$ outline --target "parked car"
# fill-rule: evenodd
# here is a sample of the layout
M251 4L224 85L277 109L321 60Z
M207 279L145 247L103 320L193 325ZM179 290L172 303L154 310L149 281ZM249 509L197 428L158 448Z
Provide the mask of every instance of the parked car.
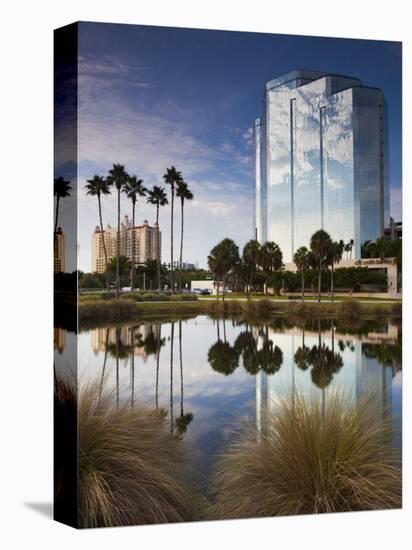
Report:
M199 294L202 295L211 295L211 291L208 289L203 289L201 290L200 290Z

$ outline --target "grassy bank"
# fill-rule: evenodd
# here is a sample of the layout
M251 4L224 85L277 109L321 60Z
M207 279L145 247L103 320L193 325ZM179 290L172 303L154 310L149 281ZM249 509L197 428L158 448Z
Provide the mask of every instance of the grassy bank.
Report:
M376 318L384 316L402 317L402 303L362 303L356 300L333 303L297 302L291 301L277 302L269 300L249 301L230 300L220 301L203 301L159 302L137 302L124 298L114 300L81 300L79 306L79 319L80 329L84 329L117 323L169 318L176 316L180 318L203 314L213 316L237 316L252 320L260 320L286 316L290 319L296 321L316 318L321 319L330 318L350 321L365 318Z

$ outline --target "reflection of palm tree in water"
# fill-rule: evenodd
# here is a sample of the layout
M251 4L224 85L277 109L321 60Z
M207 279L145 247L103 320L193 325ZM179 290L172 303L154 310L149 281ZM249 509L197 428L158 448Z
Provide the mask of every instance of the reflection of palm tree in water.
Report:
M161 330L162 326L163 325L159 324L158 329L158 334L159 334L157 350L156 355L156 381L155 396L155 400L156 410L158 410L158 398L159 378L159 369L160 355L160 351L162 346L165 345L165 339L161 337Z
M170 354L170 432L173 433L173 363L174 357L173 359L174 343L174 322L172 322L171 325L171 331Z
M333 379L334 374L338 372L343 365L342 356L338 353L334 352L334 336L332 336L332 350L323 343L321 339L321 330L319 325L318 330L318 346L313 346L308 355L308 363L312 366L311 375L312 382L322 391L322 410L324 416L325 410L325 389L330 384Z
M119 359L126 359L129 357L131 346L124 344L121 340L121 327L116 327L115 332L115 344L111 343L107 344L106 348L108 352L111 356L115 357L116 363L116 401L118 407L119 405L120 398L119 393Z
M134 405L134 393L135 371L135 366L134 362L135 358L135 327L130 327L131 335L131 381L130 379L131 387L131 406L133 409Z
M176 433L180 436L187 431L187 427L193 419L193 413L184 414L184 393L183 370L182 342L182 322L180 319L179 324L179 349L180 367L181 389L180 413L180 417L176 419L175 423L176 427Z
M108 350L109 329L110 328L106 328L105 343L105 348L103 365L102 372L100 387L99 392L99 402L100 402L102 394L104 384L105 372L107 358Z
M283 362L283 355L282 351L269 337L269 328L267 324L263 333L263 340L261 348L258 349L257 341L251 331L247 329L244 331L240 332L235 342L235 349L242 358L244 367L250 374L255 375L260 371L270 375L276 373L280 368Z
M281 349L269 338L269 329L268 325L265 325L264 337L261 349L259 349L256 355L258 370L261 370L267 374L272 375L276 373L280 368L283 362L283 353Z
M299 347L297 349L294 356L294 361L298 368L305 371L309 368L309 360L308 362L309 356L310 348L305 345L305 329L303 325L302 332L302 345Z

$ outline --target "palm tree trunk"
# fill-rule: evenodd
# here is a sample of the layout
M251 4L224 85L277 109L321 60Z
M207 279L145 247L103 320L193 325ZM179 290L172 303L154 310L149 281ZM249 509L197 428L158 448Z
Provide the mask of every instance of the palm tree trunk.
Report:
M180 275L179 284L179 289L181 292L182 288L182 267L183 247L184 223L184 200L182 196L181 201L181 231L180 252L180 259L179 264L180 272L179 277Z
M217 282L216 291L216 295L218 301L219 299L219 279Z
M159 292L161 289L161 279L160 258L160 241L159 220L159 204L157 204L156 216L157 232L157 270L158 288Z
M331 269L331 298L332 304L334 301L334 263L332 260Z
M301 273L302 285L302 302L304 302L304 273L303 269Z
M57 231L58 223L59 205L60 197L58 196L56 200L56 207L55 220L54 235L56 235Z
M224 339L225 344L226 342L226 330L225 319L223 316L223 327Z
M217 327L217 336L219 342L220 340L220 327L219 320L217 317L216 321Z
M173 355L174 333L174 322L172 322L171 325L171 340L170 347L171 345L170 354L170 432L173 433Z
M120 257L120 188L118 188L118 219L117 236L116 259L116 298L120 297L119 296L120 288L120 273L119 269Z
M174 276L173 255L173 236L174 214L174 188L172 185L171 192L171 264L170 279L172 294L174 291Z
M318 303L320 303L321 299L321 264L319 264L318 279Z
M182 322L180 319L179 324L179 348L180 364L180 368L181 390L181 395L180 412L182 418L184 415L184 411L183 398L184 394L183 375L183 371L182 350Z
M53 252L55 259L58 254L57 249L57 231L58 223L59 203L59 197L57 197L56 202L55 224L54 230L53 241Z
M109 291L110 287L109 288L108 266L108 262L106 246L104 232L102 217L101 204L100 194L97 195L98 200L98 204L99 214L100 224L102 239L103 249L105 261L106 286L106 290Z
M131 277L131 288L132 292L134 290L135 268L135 215L135 201L133 201L132 216L132 256Z

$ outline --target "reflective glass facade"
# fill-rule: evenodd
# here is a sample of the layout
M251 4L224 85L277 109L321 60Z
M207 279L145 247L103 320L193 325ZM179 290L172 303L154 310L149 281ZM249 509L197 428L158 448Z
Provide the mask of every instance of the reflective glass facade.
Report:
M358 79L312 71L298 70L267 83L264 96L263 115L255 129L256 203L255 211L257 234L260 241L271 240L280 245L286 263L292 261L294 251L301 246L308 246L312 233L321 228L325 229L334 240L354 241L354 257L360 257L361 244L366 240L373 240L380 236L389 220L388 188L386 179L387 165L385 125L385 105L382 92L378 89L363 87Z

